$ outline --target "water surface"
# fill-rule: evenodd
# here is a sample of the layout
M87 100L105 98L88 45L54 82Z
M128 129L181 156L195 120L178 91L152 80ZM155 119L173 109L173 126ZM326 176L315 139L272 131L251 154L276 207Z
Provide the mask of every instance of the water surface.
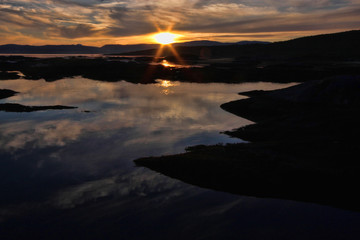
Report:
M234 143L243 140L228 137L220 132L253 123L219 109L220 104L241 98L237 92L259 89L267 90L288 86L283 84L263 83L223 84L216 83L204 84L173 82L159 79L156 84L134 84L122 81L110 83L76 77L53 82L21 80L0 81L0 87L18 91L18 95L0 101L28 105L57 105L76 106L78 109L15 113L0 112L0 186L2 190L0 202L0 234L20 238L29 237L51 239L71 238L100 239L144 239L148 238L169 239L264 239L270 236L274 239L320 239L324 236L328 239L357 239L359 232L360 214L318 205L279 200L246 197L217 192L192 186L145 169L135 167L132 160L141 157L180 153L188 146L200 144Z

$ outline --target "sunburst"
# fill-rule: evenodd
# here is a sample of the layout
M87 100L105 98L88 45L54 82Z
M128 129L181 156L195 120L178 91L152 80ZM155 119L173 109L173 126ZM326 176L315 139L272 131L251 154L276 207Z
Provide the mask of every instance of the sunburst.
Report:
M161 32L159 33L154 35L153 37L156 42L163 45L171 44L176 42L176 37L177 39L178 35L170 32Z

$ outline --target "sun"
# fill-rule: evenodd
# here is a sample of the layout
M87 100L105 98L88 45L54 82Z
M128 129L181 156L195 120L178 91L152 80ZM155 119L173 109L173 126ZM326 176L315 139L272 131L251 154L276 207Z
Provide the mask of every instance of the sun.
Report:
M153 37L156 42L163 45L175 43L176 40L174 40L178 37L177 35L170 32L160 32L162 33L155 34Z

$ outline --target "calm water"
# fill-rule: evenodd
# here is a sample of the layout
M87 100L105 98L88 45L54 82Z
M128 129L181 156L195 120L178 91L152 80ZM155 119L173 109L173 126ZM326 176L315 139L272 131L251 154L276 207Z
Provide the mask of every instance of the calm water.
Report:
M20 80L0 81L0 87L19 91L18 95L0 101L18 103L26 105L57 105L76 106L78 109L45 111L29 113L14 113L0 112L0 185L1 189L0 208L0 236L16 238L73 239L217 239L338 239L358 239L360 235L360 214L328 207L289 201L238 196L195 187L142 168L135 167L132 160L142 157L183 152L185 147L198 144L208 144L241 142L241 140L228 137L220 132L252 123L220 109L219 104L241 98L237 92L259 89L272 89L288 86L279 84L265 83L227 84L205 84L183 83L158 80L157 84L142 85L123 82L108 83L79 78L62 79L55 82Z

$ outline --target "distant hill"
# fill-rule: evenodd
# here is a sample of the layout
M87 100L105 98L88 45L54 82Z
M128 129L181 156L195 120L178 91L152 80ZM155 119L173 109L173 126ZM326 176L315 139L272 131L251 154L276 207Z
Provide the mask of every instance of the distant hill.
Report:
M286 41L272 43L257 41L243 41L235 43L225 43L213 41L195 41L173 44L179 54L184 57L192 59L201 58L228 58L264 60L268 59L270 60L295 58L334 59L338 58L342 59L346 58L351 59L360 59L360 30L354 30L345 32L304 37ZM53 45L37 46L8 44L0 46L0 53L37 54L35 53L46 54L118 54L141 55L154 55L159 46L158 44L113 45L107 45L100 47L85 46L80 44L76 45ZM174 54L166 47L161 55L170 57Z
M353 31L304 37L286 41L263 44L253 44L257 42L248 42L248 44L231 44L207 46L175 46L178 53L182 56L188 56L201 58L205 55L209 58L229 58L263 60L283 60L291 58L324 59L355 59L360 60L360 30L353 30ZM156 50L146 50L144 51L128 53L134 55L151 55L155 54ZM172 52L168 49L164 49L163 56L173 56Z
M143 44L123 45L117 44L109 45L105 45L101 47L85 46L80 44L74 45L50 45L38 46L24 45L9 44L5 45L0 45L0 53L7 54L111 54L131 52L141 51L146 50L152 49L156 49L160 46L157 44ZM248 41L244 41L236 43L224 43L213 41L190 41L192 42L177 43L173 46L221 46L237 44L242 45L246 44L261 43L268 43L266 42Z
M84 46L80 44L76 45L49 45L39 46L23 45L9 44L7 45L1 45L0 48L0 53L27 54L82 54L94 54L99 53L99 48L95 47L88 46Z
M0 45L0 53L7 54L102 54L121 53L133 51L139 51L149 49L158 48L158 44L148 44L126 45L105 45L101 47L85 46L80 44L76 45L52 45L38 46L24 45L9 44L5 45Z
M270 55L271 54L280 53L286 56L301 56L326 57L347 57L351 58L353 57L360 58L360 29L351 31L329 34L318 35L299 38L287 41L279 42L274 43L269 45L265 48L265 52Z
M145 44L127 45L122 45L116 44L114 45L104 45L103 47L99 48L98 49L98 53L101 54L109 54L120 53L145 50L157 48L160 46L157 44Z
M259 41L242 41L234 43L225 43L214 41L208 41L204 40L206 41L195 41L180 43L172 44L175 46L220 46L237 45L241 45L258 44L268 44L271 42Z
M245 45L260 44L269 44L272 42L262 41L242 41L235 43L238 45Z
M152 49L156 49L160 46L157 44L138 44L134 45L106 45L100 48L99 49L99 53L106 54L112 54L121 53L132 52L148 50ZM266 44L270 42L250 41L243 41L235 43L222 43L222 42L203 40L205 41L193 41L173 44L173 46L180 47L188 47L209 46L222 46L238 44L236 45L258 44Z

